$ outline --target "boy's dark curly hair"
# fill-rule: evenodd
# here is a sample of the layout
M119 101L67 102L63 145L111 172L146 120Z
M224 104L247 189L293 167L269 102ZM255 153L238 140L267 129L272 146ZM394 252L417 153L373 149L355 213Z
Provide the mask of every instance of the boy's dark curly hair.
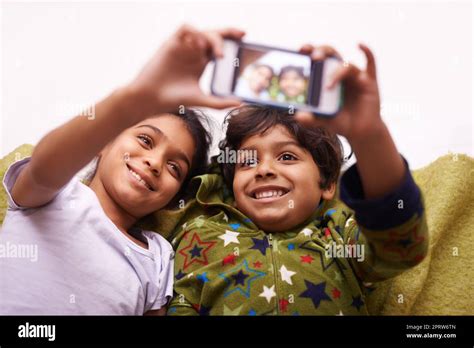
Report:
M310 152L314 161L318 167L321 175L320 188L325 189L338 180L342 163L343 151L342 145L338 137L323 128L307 128L301 125L295 120L294 116L283 110L271 107L251 104L231 110L227 115L225 121L227 125L226 138L219 143L219 147L221 151L230 150L238 151L245 138L257 134L263 133L277 125L281 125L285 127L300 145ZM221 170L228 188L232 190L234 177L235 163L220 163Z

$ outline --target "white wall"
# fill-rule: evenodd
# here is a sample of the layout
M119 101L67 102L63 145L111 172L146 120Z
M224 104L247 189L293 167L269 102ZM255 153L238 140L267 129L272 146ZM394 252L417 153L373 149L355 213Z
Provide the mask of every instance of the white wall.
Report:
M182 23L190 23L200 28L234 26L246 29L248 41L296 49L305 42L333 44L348 59L363 65L363 57L356 47L358 42L366 42L376 53L384 117L400 150L408 159L413 169L424 166L439 156L453 151L473 155L472 56L472 5L470 1L418 2L286 1L177 1L156 2L84 2L76 3L2 2L1 82L0 156L6 155L21 143L37 143L46 132L66 121L78 111L79 105L87 105L105 96L116 87L129 81L165 38ZM221 123L224 112L208 111ZM204 87L209 85L209 70L201 80Z

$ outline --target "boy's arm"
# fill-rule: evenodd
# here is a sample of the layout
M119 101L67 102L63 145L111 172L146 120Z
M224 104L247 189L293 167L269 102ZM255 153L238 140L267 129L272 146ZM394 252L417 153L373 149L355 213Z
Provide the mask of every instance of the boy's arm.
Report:
M428 250L428 232L422 194L412 177L406 162L404 162L405 174L400 184L389 193L381 197L369 199L365 198L358 167L354 165L345 172L341 179L340 188L341 199L356 213L350 212L340 224L343 229L344 245L356 246L355 251L359 253L348 258L355 272L360 280L369 282L380 281L397 275L422 261Z
M344 229L345 244L361 244L366 252L366 258L361 264L351 259L361 279L379 280L395 275L421 261L427 250L427 229L421 192L414 182L407 165L398 152L390 134L380 115L380 101L374 55L368 47L362 44L358 46L366 56L367 65L364 71L347 62L343 63L334 74L330 83L322 88L333 88L337 82L344 83L344 104L342 110L333 119L322 119L305 112L299 112L296 116L299 121L311 127L324 127L347 138L353 149L358 162L346 172L341 179L341 199L355 211L356 221L348 216ZM306 44L300 51L310 55L313 60L321 60L331 56L340 56L339 52L328 46L314 47Z
M95 106L95 117L91 120L85 117L78 116L45 136L35 148L31 160L19 176L12 190L12 198L20 205L26 207L36 207L49 202L62 187L82 168L88 163L112 140L122 131L148 117L162 113L176 111L180 105L186 106L203 106L217 108L225 108L239 105L238 101L206 95L199 88L199 79L211 57L222 55L223 38L240 39L245 33L236 29L225 29L216 31L200 32L189 26L183 26L169 39L160 48L137 77L131 83L115 92Z

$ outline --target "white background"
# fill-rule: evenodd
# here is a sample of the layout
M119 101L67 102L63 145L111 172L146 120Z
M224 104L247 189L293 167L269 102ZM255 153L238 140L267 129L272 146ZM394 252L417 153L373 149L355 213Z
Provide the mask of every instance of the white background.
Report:
M375 51L383 106L382 114L391 131L399 150L408 160L412 168L418 168L449 152L466 153L473 157L472 56L472 5L470 1L416 2L346 1L199 1L124 2L82 2L76 3L2 2L1 31L1 83L0 156L7 154L20 144L27 143L35 144L50 130L68 120L84 106L106 96L115 88L131 80L160 44L182 23L189 23L201 29L234 26L247 30L246 41L294 49L307 42L332 44L348 59L360 65L365 64L362 53L357 49L357 42L365 42ZM221 124L225 112L208 110L210 114ZM209 69L202 80L203 88L209 86Z

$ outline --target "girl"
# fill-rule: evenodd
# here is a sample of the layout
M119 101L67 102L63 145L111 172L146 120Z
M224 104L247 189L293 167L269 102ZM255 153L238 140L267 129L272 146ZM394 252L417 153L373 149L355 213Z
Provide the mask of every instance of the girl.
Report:
M222 56L222 38L241 39L244 33L234 28L203 33L185 25L177 31L159 50L135 80L126 86L118 89L96 105L94 121L78 116L45 136L37 145L32 156L10 166L3 180L8 195L9 207L0 236L0 242L11 249L29 247L38 252L35 258L0 258L0 314L124 314L129 315L164 314L167 301L172 295L173 265L173 252L168 242L158 234L133 228L137 221L155 211L163 208L184 189L189 178L201 172L206 159L210 138L200 121L200 116L191 109L179 114L173 112L180 106L203 106L215 108L224 108L239 105L238 101L204 95L198 86L199 79L211 56ZM95 157L99 159L97 169L89 187L78 181L74 175Z

